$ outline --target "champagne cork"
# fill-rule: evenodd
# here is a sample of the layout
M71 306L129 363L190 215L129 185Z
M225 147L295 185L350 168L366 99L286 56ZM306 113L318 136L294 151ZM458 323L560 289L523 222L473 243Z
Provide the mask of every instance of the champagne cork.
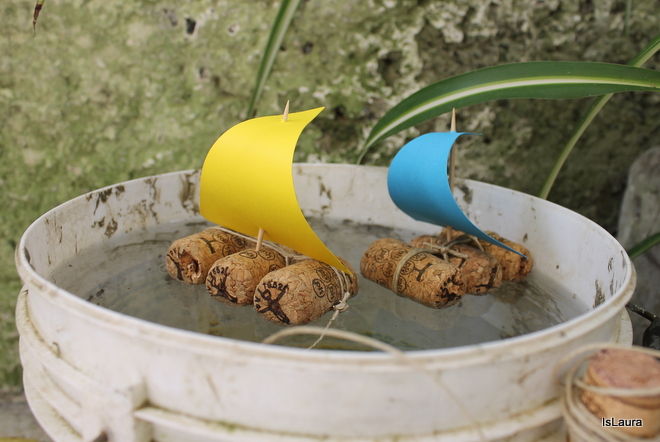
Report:
M485 233L500 242L525 255L527 258L480 239L478 240L485 252L493 256L499 262L502 267L502 278L506 281L516 281L524 279L532 269L533 265L533 259L528 249L522 245L507 239L492 231L486 231ZM452 240L464 234L464 233L453 229L452 234ZM441 239L446 236L446 228L440 235Z
M261 279L271 272L286 266L286 258L278 252L262 247L261 250L247 249L222 258L216 261L209 270L206 280L206 288L213 298L226 304L238 306L252 305L256 288Z
M431 308L444 308L456 304L465 293L465 284L458 267L428 252L392 238L383 238L372 243L362 256L360 267L361 274L368 279L377 283L393 291L398 295L407 298Z
M660 387L660 362L652 356L637 351L620 349L603 349L596 353L589 362L584 379L585 384L601 387L636 390L646 390ZM603 427L615 427L619 431L633 436L649 438L660 435L660 394L641 396L620 396L597 393L587 390L581 390L581 400L592 413L601 419Z
M320 318L342 300L345 292L349 293L351 297L358 293L358 281L350 264L340 257L339 260L350 270L353 276L347 274L317 260L309 259L293 264L267 274L258 285L254 297L254 306L258 313L267 320L282 325L303 325Z
M218 227L212 227L200 232L174 241L167 251L166 258L166 267L169 274L172 278L191 284L204 284L209 270L215 261L221 258L245 249L255 241L250 241L239 235Z
M465 285L465 292L468 294L479 295L486 294L490 289L500 287L502 280L502 268L498 261L491 255L485 252L465 244L453 244L450 249L458 254L447 253L447 257L448 261L458 267L462 274ZM428 235L423 235L417 237L410 241L411 246L422 249L427 248L433 249L438 248L439 253L444 246L444 241L441 237Z

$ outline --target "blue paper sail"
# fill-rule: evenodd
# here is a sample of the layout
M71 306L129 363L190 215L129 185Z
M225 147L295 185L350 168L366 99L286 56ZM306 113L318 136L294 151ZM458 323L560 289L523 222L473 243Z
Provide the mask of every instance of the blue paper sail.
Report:
M442 226L448 226L523 256L522 254L487 235L470 221L455 201L448 180L447 165L451 150L457 138L466 133L452 132L429 133L419 136L402 147L393 159L388 172L388 190L391 198L397 207L414 219Z

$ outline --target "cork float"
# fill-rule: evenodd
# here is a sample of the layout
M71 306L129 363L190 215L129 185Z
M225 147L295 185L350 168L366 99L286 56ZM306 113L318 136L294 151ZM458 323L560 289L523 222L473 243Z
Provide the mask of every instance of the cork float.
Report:
M458 267L451 263L434 255L430 250L420 249L393 238L384 238L375 241L365 252L361 260L360 271L363 276L391 290L398 295L409 299L431 308L444 308L457 304L465 293L465 284L464 279Z
M503 279L503 273L502 266L496 258L482 249L475 247L468 242L454 241L446 242L441 234L440 236L422 235L412 239L409 244L417 249L428 249L432 253L438 256L442 256L446 261L456 266L463 276L465 284L465 292L474 295L486 294L491 289L499 287Z
M463 232L456 230L444 229L436 239L426 239L430 241L441 242L442 238L449 237L453 240L467 242L471 241L486 253L495 258L502 268L502 279L506 281L519 281L524 279L531 271L533 267L533 259L528 249L524 246L501 236L497 232L489 231L485 231L488 235L517 252L513 252L480 239L471 238Z
M211 227L203 231L174 241L169 248L166 254L166 268L169 275L173 278L189 284L203 284L206 280L209 271L215 262L219 259L248 248L250 244L255 242L229 230L217 227Z
M226 304L238 306L252 305L257 287L262 278L271 272L287 266L287 259L282 254L274 250L261 247L260 250L248 249L219 259L212 265L205 282L207 290L213 298Z
M340 258L346 268L350 269L350 273L344 272L317 260L306 259L299 262L268 273L259 283L254 296L254 306L258 314L267 320L282 325L304 325L319 318L331 310L340 303L356 295L358 291L358 283L354 271L348 262Z

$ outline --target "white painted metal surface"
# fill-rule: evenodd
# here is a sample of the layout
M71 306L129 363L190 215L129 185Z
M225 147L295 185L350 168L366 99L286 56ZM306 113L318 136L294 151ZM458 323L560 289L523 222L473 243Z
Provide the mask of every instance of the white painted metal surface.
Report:
M46 431L57 441L91 441L103 432L113 441L376 441L457 441L480 440L475 427L448 395L426 373L389 355L371 352L310 351L245 342L166 327L98 307L56 286L53 270L81 251L108 240L108 236L169 222L197 217L197 172L186 171L126 182L79 197L45 214L27 229L17 249L16 262L25 286L18 300L17 315L26 392L31 408ZM478 226L525 244L535 258L535 272L543 272L566 287L588 311L574 319L542 331L496 342L448 349L409 352L407 356L440 378L461 400L488 440L540 440L561 426L557 386L552 378L552 369L562 356L585 343L604 341L630 342L631 334L624 306L635 288L635 271L624 250L606 231L584 217L549 202L503 188L466 180L458 183L456 199ZM393 206L387 193L385 168L342 165L301 164L293 167L300 203L306 215L349 219L357 223L412 228L422 233L436 233L436 227L413 221ZM103 217L103 226L94 223Z

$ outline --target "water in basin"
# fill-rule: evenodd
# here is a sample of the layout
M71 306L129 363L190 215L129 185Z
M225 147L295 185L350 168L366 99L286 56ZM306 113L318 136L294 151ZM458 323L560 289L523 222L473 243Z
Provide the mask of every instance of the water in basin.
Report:
M249 307L232 307L213 300L202 285L188 285L173 279L167 274L164 264L166 250L174 240L202 230L209 225L203 220L168 223L149 230L137 230L121 236L116 235L105 245L85 251L53 272L51 279L59 286L92 303L121 313L164 325L201 333L259 342L282 327L268 322ZM468 345L509 338L544 329L568 320L586 311L587 307L579 304L570 293L540 272L534 270L524 282L504 282L501 287L483 296L466 295L458 305L435 311L399 296L359 275L360 292L349 301L350 310L338 316L332 327L347 330L378 339L403 350L435 349ZM358 225L344 220L309 218L310 224L330 249L350 262L357 271L362 254L373 241L386 236L408 241L419 233L371 225ZM326 338L316 347L330 349L367 350L357 344ZM311 335L286 339L283 344L306 347L316 339ZM323 327L328 323L331 313L310 324Z

